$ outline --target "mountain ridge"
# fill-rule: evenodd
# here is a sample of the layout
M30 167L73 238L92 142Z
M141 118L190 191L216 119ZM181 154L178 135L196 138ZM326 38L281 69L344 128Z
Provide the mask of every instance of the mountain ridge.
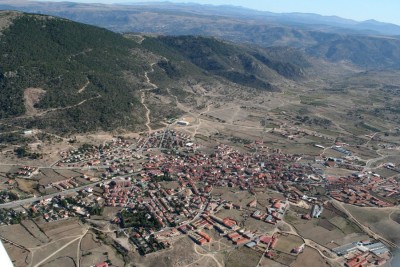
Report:
M36 8L44 7L44 9L49 8L59 9L60 7L69 8L82 6L86 8L91 7L112 10L122 6L125 9L131 10L136 7L151 9L155 10L160 9L167 10L165 9L178 10L200 14L223 15L231 16L232 14L246 16L255 19L263 20L271 22L285 22L309 25L316 24L324 24L330 26L336 26L350 29L354 26L354 30L378 33L384 35L400 35L400 25L386 22L382 22L372 19L368 19L363 21L359 21L334 15L322 15L314 13L289 12L281 13L259 10L233 5L214 5L208 4L186 3L159 2L127 3L102 4L78 3L71 1L55 3L56 2L34 1L21 1L18 6L18 2L13 5L21 7L27 7L32 6ZM9 2L12 5L15 1ZM372 26L374 28L368 28Z
M361 22L368 25L369 30L362 29L348 27L339 27L337 23L357 24L356 22L335 17L323 17L316 15L310 15L315 19L308 22L304 18L308 14L291 14L289 20L283 15L272 14L267 19L262 15L271 13L254 11L235 7L224 9L208 6L188 4L182 5L163 3L164 4L118 5L63 3L30 2L26 5L20 4L8 4L15 8L35 13L44 13L106 28L113 31L122 33L130 32L176 36L185 35L194 35L217 38L238 43L255 45L267 48L273 46L282 46L300 49L311 57L315 57L332 62L345 62L356 67L366 69L381 69L400 68L400 37L393 35L383 35L379 30L382 25L372 21ZM384 27L394 27L395 33L400 33L400 26L384 24ZM324 20L332 20L336 22L329 25L324 24Z

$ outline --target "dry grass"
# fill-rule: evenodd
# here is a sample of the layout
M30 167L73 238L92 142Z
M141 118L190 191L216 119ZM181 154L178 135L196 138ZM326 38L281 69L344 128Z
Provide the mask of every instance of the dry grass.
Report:
M94 234L89 232L85 236L82 240L81 245L81 251L83 251L83 253L99 247L101 246L101 243L95 238Z
M27 248L33 248L42 245L43 243L39 240L34 237L21 225L10 225L8 226L4 226L0 227L0 236L1 236L18 244Z
M13 261L12 262L14 266L15 267L24 267L28 265L29 265L30 259L30 252L27 250L22 249L12 245L9 243L4 243L3 241L3 244L9 256Z
M28 194L32 194L37 193L37 190L35 188L37 187L38 183L39 182L25 179L21 179L17 178L18 179L15 179L17 183L19 189L24 192Z
M84 229L77 219L66 219L68 220L63 220L52 222L47 223L47 222L40 223L39 226L46 234L48 236L53 240L55 240L66 237L72 236L76 236L81 235L84 231Z
M40 266L47 267L57 267L61 266L66 267L76 267L75 262L72 258L68 257L59 257L46 263Z
M380 234L389 240L398 244L400 243L400 233L399 229L400 225L398 221L396 221L397 216L399 216L400 212L398 208L363 208L350 205L345 205L346 209L359 221L366 226L371 228L371 230L375 232Z
M259 253L254 250L250 249L246 247L242 247L229 253L226 257L226 266L235 267L239 267L256 266L262 256L261 253Z
M26 115L30 116L35 115L39 112L34 106L38 103L46 92L46 91L40 88L26 88L24 92L24 103L26 111Z
M298 247L304 243L302 239L300 237L293 235L289 235L285 236L281 235L278 240L275 250L283 252L289 254L291 253L292 249Z
M138 266L144 266L176 267L185 266L192 263L196 262L201 264L200 259L204 258L204 256L195 252L195 246L196 246L192 240L185 236L181 238L173 244L171 249L164 250L154 253L148 255L144 258L135 253L136 257L133 259L133 263ZM201 247L197 250L201 252Z
M290 267L298 267L311 266L326 267L330 267L320 255L317 251L311 248L307 247L306 247L303 252L297 257L296 261L291 264Z

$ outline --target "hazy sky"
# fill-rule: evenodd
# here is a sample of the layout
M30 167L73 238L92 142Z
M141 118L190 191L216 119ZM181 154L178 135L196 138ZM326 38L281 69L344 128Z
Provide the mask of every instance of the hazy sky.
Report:
M281 13L282 12L294 12L315 13L323 15L336 15L341 17L359 20L375 19L381 21L395 23L400 25L400 0L191 0L187 1L183 0L170 0L170 2L189 2L205 4L221 5L225 4L241 6L255 9ZM156 1L136 0L67 0L71 2L101 3L152 2ZM49 1L60 1L58 0L46 0Z

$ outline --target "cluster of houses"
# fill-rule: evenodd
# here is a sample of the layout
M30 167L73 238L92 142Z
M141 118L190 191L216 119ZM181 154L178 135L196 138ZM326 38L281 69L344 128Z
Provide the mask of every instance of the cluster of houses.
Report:
M68 197L62 196L61 195L53 197L42 199L32 204L29 208L34 217L39 213L47 222L60 220L78 216L81 217L90 217L90 211L91 207L97 205L101 202L101 198L93 194L93 188L88 187L80 191L71 193Z
M231 218L227 217L223 219L209 212L204 212L200 218L191 223L182 225L177 228L180 232L184 234L188 234L197 244L202 245L209 243L212 239L208 235L200 230L205 229L210 230L214 228L219 234L225 237L231 241L233 245L239 246L240 245L245 245L252 248L261 242L265 244L263 240L264 240L266 236L257 235L254 231L248 230L241 228L235 220ZM272 247L277 242L273 238L274 241ZM226 208L228 206L223 206Z
M30 208L31 212L34 214L40 213L46 221L56 221L62 219L66 219L73 216L68 209L60 204L60 198L50 198L42 200L37 203L33 204Z
M72 178L68 179L67 179L55 182L50 184L53 187L60 191L66 190L80 186L79 185L79 183L77 182Z
M152 149L166 149L189 148L194 148L199 147L193 143L190 135L186 134L170 129L166 128L166 129L154 132L145 137L141 137L138 141L136 148L136 151L149 151Z
M130 239L144 254L150 253L169 246L168 238L181 234L187 234L195 243L202 245L212 242L212 238L205 231L213 229L230 240L235 245L245 245L251 248L267 247L267 257L273 257L271 250L276 246L278 235L266 236L240 227L237 221L229 217L220 218L216 215L221 208L242 210L241 206L210 195L214 187L237 188L255 193L256 188L269 188L284 193L287 200L271 199L269 207L264 210L257 209L257 199L252 200L247 206L253 211L251 217L274 225L283 218L288 206L288 201L297 202L305 200L313 203L312 211L303 219L318 218L323 211L323 206L317 202L316 198L308 197L298 189L298 184L307 189L313 185L324 186L333 198L349 203L362 206L379 206L384 207L392 205L370 192L384 193L389 197L398 195L399 184L396 179L384 179L372 173L364 175L355 175L345 178L324 177L321 172L310 164L300 162L301 155L283 154L280 150L268 151L261 149L255 153L241 152L227 145L217 145L211 153L205 153L197 149L197 145L191 142L190 136L167 128L138 139L136 144L119 138L99 146L85 145L79 149L61 153L62 159L57 165L62 166L73 166L82 165L103 168L101 187L93 196L93 189L89 188L83 193L72 196L74 203L65 203L63 197L42 200L30 206L33 213L40 212L47 221L56 220L76 216L88 217L90 209L93 205L117 207L131 211L138 208L145 211L146 218L154 220L164 230L169 229L163 234L152 229L135 229L131 232ZM79 186L73 178L51 184L60 190L65 190ZM162 188L161 181L173 181L177 185L172 188ZM338 152L351 156L343 147L335 147ZM371 247L370 244L356 245L358 250ZM305 246L294 249L294 253L299 254ZM370 248L368 252L377 254L379 250ZM257 148L264 148L261 141L256 144ZM158 149L166 153L153 153ZM113 222L120 223L118 216Z
M36 172L37 172L38 168L29 166L22 166L24 167L20 167L16 173L17 176L21 176L25 178L29 178L30 177Z
M355 242L343 245L331 250L339 256L346 256L346 261L345 266L349 267L372 266L380 266L386 263L388 254L390 250L386 245L379 241L370 240Z
M288 205L286 201L281 200L277 199L272 199L270 200L271 204L271 207L268 207L265 213L259 210L254 211L252 215L251 216L257 220L261 220L274 225L279 221L283 219L285 213ZM250 207L255 207L255 205L254 200L247 205Z
M58 167L82 167L86 166L107 165L111 165L114 159L122 159L125 157L129 159L133 157L132 152L129 148L132 145L130 141L123 139L119 138L115 138L111 141L98 146L87 144L82 145L80 148L67 151L60 152L61 160L57 164Z
M337 177L328 177L329 184L326 185L331 197L337 200L354 205L366 207L391 207L395 205L395 201L400 197L400 185L396 178L383 178L379 175L371 172L365 173L357 173L352 176L336 178ZM387 201L392 198L392 202Z
M199 231L196 231L189 234L190 238L195 241L198 245L203 245L212 241L212 238L210 236L203 232Z

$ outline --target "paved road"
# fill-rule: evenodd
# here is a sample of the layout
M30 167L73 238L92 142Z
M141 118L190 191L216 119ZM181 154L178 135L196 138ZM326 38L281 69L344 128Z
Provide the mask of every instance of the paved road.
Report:
M7 203L1 204L0 203L0 208L12 208L28 204L45 199L56 197L54 196L66 195L79 191L88 187L92 187L102 183L116 179L124 178L138 174L140 172L135 172L128 174L114 177L110 179L102 180L82 186L50 194L38 197L35 197L19 200Z
M52 194L47 195L38 197L34 197L15 201L7 203L1 204L0 203L0 208L12 208L28 204L45 199L50 198L61 195L67 195L78 191L91 186L95 186L103 182L105 180L97 182L71 189L54 193Z

